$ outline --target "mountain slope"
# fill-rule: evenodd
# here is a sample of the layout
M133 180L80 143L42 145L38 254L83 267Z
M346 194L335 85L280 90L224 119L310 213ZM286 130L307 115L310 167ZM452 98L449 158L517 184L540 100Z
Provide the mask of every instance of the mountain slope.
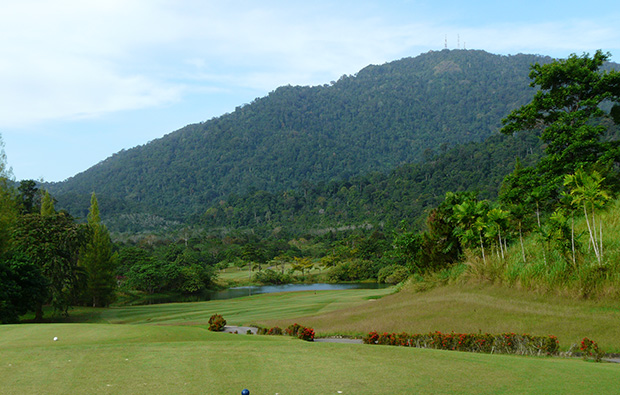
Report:
M218 118L188 126L142 146L120 152L91 168L63 182L47 185L59 202L58 207L65 208L77 216L85 216L91 191L98 193L102 213L108 217L130 213L187 221L204 212L205 207L234 193L243 194L257 189L273 191L295 188L303 181L314 182L338 180L373 172L386 172L401 164L418 161L439 148L474 141L481 141L492 134L509 111L527 102L534 94L528 79L529 65L535 62L547 62L551 59L532 55L500 56L481 51L446 50L404 59L379 66L368 66L354 76L344 76L332 84L313 87L286 86Z

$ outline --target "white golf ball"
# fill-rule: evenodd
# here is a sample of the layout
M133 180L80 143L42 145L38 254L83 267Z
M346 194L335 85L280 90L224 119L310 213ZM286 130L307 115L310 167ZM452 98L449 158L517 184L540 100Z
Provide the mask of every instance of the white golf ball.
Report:
M58 337L54 337L53 340L53 341L57 341L58 339Z

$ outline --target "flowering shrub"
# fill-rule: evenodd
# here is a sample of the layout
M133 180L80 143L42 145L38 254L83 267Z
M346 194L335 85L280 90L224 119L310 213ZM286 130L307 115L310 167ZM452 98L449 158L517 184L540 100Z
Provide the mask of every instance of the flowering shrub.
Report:
M267 332L266 334L269 335L282 335L283 333L283 332L281 328L276 326L277 327L270 328Z
M314 341L315 333L313 329L311 328L301 327L298 333L297 337L302 340L309 341Z
M207 328L211 331L219 331L223 330L226 324L226 320L224 319L222 315L216 314L215 314L210 317L208 324L209 322L209 328Z
M305 327L296 323L289 326L283 331L281 328L277 327L270 328L270 329L259 327L257 333L260 335L285 335L297 337L300 339L308 341L314 341L315 333L313 329Z
M289 325L285 330L285 334L289 336L297 336L299 331L302 326L296 323L292 325Z
M591 358L596 362L601 362L604 352L598 348L598 344L594 341L586 337L584 337L581 342L580 349L583 353L584 360L587 360Z
M467 334L432 332L428 334L386 333L379 334L374 330L362 339L364 343L369 344L391 345L461 351L487 353L507 353L523 355L552 355L558 353L559 343L555 336L534 336L526 334L520 335L513 333L506 333L494 335L488 334Z

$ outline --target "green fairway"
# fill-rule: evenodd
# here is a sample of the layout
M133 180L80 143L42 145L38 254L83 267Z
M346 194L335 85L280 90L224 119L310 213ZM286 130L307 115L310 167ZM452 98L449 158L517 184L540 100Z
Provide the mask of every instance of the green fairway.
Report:
M316 343L310 343L287 337L247 336L209 332L199 327L139 325L81 324L55 324L37 325L25 324L0 327L0 380L3 394L46 393L52 394L103 393L167 393L239 394L244 387L250 389L252 394L335 394L341 391L345 394L444 393L605 393L617 387L620 365L586 363L578 360L474 354L382 346Z
M439 287L426 292L417 293L406 287L396 294L391 288L265 294L235 299L188 303L179 303L94 309L81 308L72 312L72 320L80 322L128 324L207 325L209 317L214 313L222 314L230 325L287 326L295 322L314 328L318 336L341 334L358 336L373 330L393 332L427 333L435 331L468 333L487 332L491 333L510 332L557 336L564 351L584 337L594 339L607 352L620 352L620 306L613 300L592 301L537 294L503 287L464 285Z
M241 298L203 302L161 304L153 305L122 307L115 307L103 310L99 310L100 314L93 315L91 310L78 310L84 312L89 322L124 323L138 324L143 323L178 324L186 325L207 324L211 315L217 313L224 315L228 323L234 325L241 325L255 323L262 323L266 320L282 319L290 320L303 316L320 314L366 304L370 300L393 293L393 289L386 288L382 289L370 289L327 291L312 291L265 294Z
M222 314L233 325L263 324L285 326L295 322L315 328L319 336L326 333L364 333L370 330L421 332L438 330L446 332L508 331L558 335L564 349L584 335L597 340L607 352L618 348L620 310L612 301L600 302L555 298L510 289L487 286L437 287L427 292L417 293L406 287L393 295L391 289L326 291L267 294L228 300L101 309L81 308L72 311L72 323L0 325L0 380L3 394L46 393L180 393L235 394L248 387L255 394L354 394L433 393L608 393L617 387L620 365L588 363L578 359L477 354L398 347L305 342L291 337L251 336L209 332L206 328L209 317L215 313Z

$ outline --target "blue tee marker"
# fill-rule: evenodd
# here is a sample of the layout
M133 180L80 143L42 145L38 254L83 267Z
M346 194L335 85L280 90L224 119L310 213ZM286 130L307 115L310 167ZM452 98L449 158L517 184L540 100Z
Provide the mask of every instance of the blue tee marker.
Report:
M241 395L249 395L250 393L248 389L243 389L241 393Z

